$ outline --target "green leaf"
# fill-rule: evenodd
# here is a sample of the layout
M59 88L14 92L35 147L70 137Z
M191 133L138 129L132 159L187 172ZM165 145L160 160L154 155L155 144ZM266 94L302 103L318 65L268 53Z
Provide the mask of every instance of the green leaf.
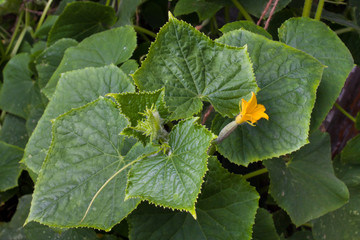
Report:
M136 60L132 59L130 59L123 63L120 67L121 70L128 75L132 75L139 67L139 66Z
M12 188L17 186L17 180L20 176L21 170L19 162L21 159L23 155L23 150L20 148L16 146L5 143L0 141L0 191L5 191Z
M4 84L1 89L0 96L0 108L5 111L9 112L20 117L27 119L29 115L32 108L42 104L41 94L38 86L36 82L31 78L33 73L30 69L29 65L31 61L30 55L26 53L22 53L15 56L8 62L3 71L4 80Z
M28 140L29 136L27 132L25 124L27 122L23 119L15 116L11 114L6 114L5 119L2 126L1 127L0 136L0 140L12 145L15 145L21 148L24 148Z
M360 162L359 157L356 165L349 164L345 164L340 161L334 161L334 168L337 175L342 181L344 181L348 188L350 193L350 198L348 203L341 208L335 211L329 213L315 220L313 226L313 234L315 239L321 239L336 240L340 239L345 240L356 240L360 238L360 230L359 232L360 224L360 190L360 183L359 179L360 173Z
M250 21L246 21L242 20L243 21L237 21L226 24L219 30L224 34L234 30L242 29L258 34L263 36L269 39L272 39L272 36L263 28Z
M46 17L46 19L39 29L35 32L35 37L38 38L44 38L46 39L52 27L55 23L58 18L58 16L54 15L50 15Z
M341 153L341 161L345 163L354 164L359 164L360 154L360 135L358 135L356 136L347 142L346 146L344 148Z
M151 46L147 58L133 76L136 84L140 90L144 90L151 91L165 87L165 101L169 107L169 110L173 112L169 119L174 120L189 117L201 111L202 107L202 101L208 101L214 106L215 110L223 115L233 117L239 110L238 104L241 98L253 92L257 92L257 87L252 70L252 66L245 47L241 48L232 47L214 42L204 35L186 23L178 20L170 15L170 20L160 31L155 42Z
M255 240L280 240L275 228L274 221L273 222L272 216L267 210L262 208L258 208L255 220L255 224L253 227L252 239Z
M202 188L202 191L196 204L196 209L197 221L188 213L159 208L149 205L143 204L127 218L130 226L130 239L135 240L140 240L144 239L153 240L182 239L194 239L198 240L215 239L242 240L251 239L252 228L258 203L259 196L255 189L239 175L231 174L222 167L215 157L209 158L209 170Z
M308 230L303 230L305 231L299 231L294 233L291 237L287 238L285 239L289 240L314 240L312 232ZM282 239L286 240L284 239L286 238L282 238Z
M207 167L207 151L214 136L212 133L202 126L195 124L198 118L192 118L185 121L182 121L173 128L169 136L169 150L166 154L161 152L154 156L149 157L135 164L129 173L126 192L127 198L139 197L140 198L161 206L188 211L195 217L195 203L199 193Z
M59 65L66 49L70 47L78 45L76 41L72 39L66 39L66 38L58 41L48 48L43 51L36 59L35 63L36 65L36 69L38 73L38 79L39 87L41 88L45 87L47 83Z
M130 126L124 129L123 133L124 135L133 136L140 140L145 144L147 138L143 134L142 132L137 131L133 128L138 125L138 123L145 119L144 112L154 106L157 111L162 119L166 119L168 115L168 111L164 101L164 89L161 89L153 92L146 92L124 93L111 93L106 95L113 97L120 106L121 112L123 114L127 117L130 122Z
M84 40L75 47L72 47L66 50L63 58L59 66L53 74L45 88L42 89L45 95L50 99L54 92L58 81L62 73L87 67L100 67L112 64L117 65L129 59L136 46L136 34L132 27L126 26L127 27L116 28L92 35Z
M23 227L26 218L29 212L31 200L31 195L24 195L19 199L19 203L16 210L15 214L12 218L10 223L5 223L0 226L0 240L18 239L19 240L37 240L41 239L64 240L76 240L80 239L87 240L93 240L97 239L95 231L88 229L73 229L65 230L61 233L59 233L46 226L42 225L38 223L32 222Z
M267 4L270 1L266 0L256 0L258 1L250 0L238 0L248 12L252 15L257 16L255 17L260 17ZM279 0L275 10L275 13L286 7L291 1L292 0ZM270 12L269 10L265 16L268 17L268 16Z
M80 41L94 34L110 28L116 21L115 12L113 8L108 6L93 2L75 2L67 5L64 10L57 19L55 23L51 29L49 33L47 44L51 45L60 39L65 38L72 38L78 41Z
M262 119L258 122L256 128L246 124L240 126L227 138L219 145L217 146L220 153L231 161L237 164L247 165L248 163L283 155L298 149L308 142L307 140L311 113L315 100L316 90L321 78L323 67L317 60L303 52L278 42L270 40L260 35L241 29L224 34L218 41L229 45L238 46L243 46L247 44L249 53L253 64L257 82L261 90L257 95L258 103L263 104L266 108L266 112L269 116L269 120ZM230 120L221 119L218 117L214 121L213 131L217 134Z
M44 160L51 142L51 125L50 120L55 118L64 113L74 108L82 106L110 92L134 92L134 87L126 75L119 69L115 66L111 65L99 68L88 68L69 72L62 75L53 97L49 103L45 111L28 142L26 147L23 161L33 172L38 173Z
M53 125L53 136L52 143L36 185L28 222L34 220L43 224L58 227L77 227L82 226L103 229L108 231L135 209L140 199L124 200L128 167L116 175L107 185L103 186L118 170L138 159L141 155L154 152L154 147L145 147L140 143L134 145L134 140L118 134L127 126L128 122L111 100L102 97L80 108L72 110L56 119ZM96 198L95 194L104 186Z
M317 97L316 102L312 116L311 125L311 130L315 130L319 127L339 95L342 88L348 75L354 66L354 63L351 54L347 48L337 35L325 24L319 21L308 18L293 18L287 21L279 28L279 40L291 46L304 51L308 53L317 59L323 64L327 66L324 70L323 76L317 92Z
M349 200L349 194L345 184L336 177L332 166L330 146L330 140L328 135L320 132L314 132L310 137L310 143L298 151L293 154L288 156L289 161L287 163L282 159L273 159L265 161L264 164L269 171L270 177L270 190L271 194L279 205L288 213L294 223L298 226L323 215L344 205Z
M197 12L200 21L213 17L216 13L216 12L222 8L222 5L218 4L214 2L210 2L205 0L195 0L197 1L191 0L179 0L176 5L174 11L174 15L177 16L183 15L195 12Z
M132 19L135 14L136 10L139 5L145 1L146 0L122 0L120 3L117 14L118 18L118 19L114 26L119 27L117 26L132 25L133 23Z

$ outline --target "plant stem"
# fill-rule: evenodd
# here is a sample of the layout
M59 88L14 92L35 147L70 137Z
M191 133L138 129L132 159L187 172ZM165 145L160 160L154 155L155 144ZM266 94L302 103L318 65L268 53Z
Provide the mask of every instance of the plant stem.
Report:
M154 38L156 38L156 34L153 32L149 30L136 25L133 26L136 31L141 32L150 36Z
M40 28L41 27L47 13L53 0L49 0L46 5L41 16L35 31L36 33Z
M232 0L233 4L238 8L240 12L245 18L245 19L254 23L254 20L252 18L241 4L236 0Z
M324 0L319 0L319 1L316 12L315 16L315 20L320 20L322 12L324 5Z
M354 28L350 27L346 27L348 28L344 28L334 31L337 35L339 35L345 33L350 32L354 30Z
M302 17L310 17L310 15L312 4L312 0L305 0L304 6L303 10Z
M356 121L356 119L352 116L343 108L337 103L335 103L334 106L348 118L355 123Z
M105 6L109 6L110 4L110 0L107 0Z
M17 55L16 54L21 44L26 33L29 29L31 27L25 27L20 34L18 40L17 38L16 44L15 44L13 49L11 53L11 56Z
M247 179L263 174L268 172L269 171L265 168L264 168L257 170L253 172L251 172L247 174L243 175L243 178Z
M5 56L6 55L10 52L11 48L12 45L18 33L20 27L20 23L21 24L24 13L24 11L22 11L19 16L16 24L15 29L13 33L12 37L8 46L5 52Z
M331 1L329 0L325 0L326 4L327 3L339 5L346 5L346 3L342 2Z

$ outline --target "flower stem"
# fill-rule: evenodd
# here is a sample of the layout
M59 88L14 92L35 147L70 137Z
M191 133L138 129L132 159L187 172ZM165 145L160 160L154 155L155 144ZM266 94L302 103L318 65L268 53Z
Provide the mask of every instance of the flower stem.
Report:
M315 20L320 20L322 12L324 5L324 0L319 0L319 1L316 12L315 16Z
M12 37L8 46L5 52L5 55L7 55L10 51L13 43L18 33L20 27L20 23L21 24L24 13L24 11L21 11L21 12L17 20L17 21L14 32L13 31Z
M233 4L239 9L240 13L244 16L246 20L253 22L255 21L252 18L241 4L236 0L232 0Z
M310 15L312 4L312 0L305 0L304 6L303 10L302 17L310 17Z
M335 103L334 106L348 118L355 123L356 121L356 119L351 115L343 108L337 103Z
M133 26L136 31L141 32L150 36L154 38L156 38L156 34L153 32L149 30L136 25Z
M257 170L253 172L251 172L247 174L243 175L243 178L247 179L263 174L268 172L269 171L265 168L264 168Z
M21 44L26 33L30 28L31 27L25 27L20 34L18 39L17 40L11 53L11 56L17 55L16 54Z
M348 28L344 28L334 31L337 35L339 35L345 33L350 32L354 30L354 28L350 27L346 27Z
M35 31L36 33L40 28L41 27L47 13L53 0L49 0L46 5L41 16Z

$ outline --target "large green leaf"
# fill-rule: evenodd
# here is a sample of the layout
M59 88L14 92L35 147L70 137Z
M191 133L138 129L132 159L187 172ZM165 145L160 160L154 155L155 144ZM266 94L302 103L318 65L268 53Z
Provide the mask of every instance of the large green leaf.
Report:
M267 210L262 208L258 208L255 220L255 224L253 227L253 232L252 236L253 236L252 240L280 240L280 239L276 231L276 230L272 216Z
M53 137L50 149L37 181L31 208L27 221L35 220L43 224L60 227L76 227L83 226L109 230L129 214L139 203L140 199L124 200L128 167L114 177L99 193L95 199L96 193L115 173L144 154L153 153L156 149L152 147L145 147L140 143L134 145L135 141L119 134L127 125L128 121L119 111L115 103L102 97L80 108L72 110L56 119L53 125Z
M316 240L326 239L331 240L356 240L360 239L360 191L360 160L358 157L357 163L353 165L339 161L334 161L334 168L337 175L347 186L349 188L350 196L349 202L341 208L335 211L329 213L315 220L313 226L313 234Z
M20 148L16 146L5 143L0 141L0 191L4 191L14 187L17 186L17 180L20 175L21 171L20 165L19 162L21 159L23 154L23 150Z
M12 145L15 145L21 148L24 148L28 140L29 136L26 129L26 121L23 119L15 116L11 114L6 114L3 124L1 127L0 136L0 140Z
M50 78L57 68L60 63L66 49L77 45L76 41L72 39L66 39L66 38L58 41L48 48L43 51L36 59L35 64L36 62L36 69L38 73L38 79L39 87L41 88L45 87Z
M317 59L323 64L327 66L324 70L323 76L317 92L316 102L311 122L311 129L313 130L319 127L339 95L342 88L347 77L354 65L353 59L351 54L345 45L336 34L325 24L319 21L308 18L293 18L287 21L279 28L279 40L291 46L304 51L315 57Z
M316 90L321 78L323 67L318 61L309 55L303 52L278 42L270 40L260 35L241 29L224 34L218 41L229 45L238 46L243 46L247 44L251 59L253 64L257 82L261 90L257 96L258 102L266 107L266 113L270 116L268 121L263 119L259 121L256 127L245 124L240 126L226 139L218 146L218 151L232 162L239 164L246 165L251 162L279 156L296 150L308 142L307 140L310 120L310 116L315 100ZM218 118L214 120L213 130L217 133L231 120Z
M33 74L29 66L31 59L30 55L26 53L22 53L15 56L8 62L3 71L4 80L4 84L1 89L0 96L0 108L3 110L26 119L29 115L32 108L42 104L40 90L36 82L31 78Z
M155 156L148 157L142 161L135 164L129 173L127 189L126 190L127 198L137 197L162 206L175 209L186 210L196 217L195 208L195 203L199 193L207 167L207 152L214 135L201 125L194 124L198 118L191 118L176 125L172 130L169 136L169 148L167 153L159 153Z
M50 99L55 90L58 81L62 73L73 70L89 67L99 67L111 64L119 64L129 59L136 46L136 34L132 27L127 26L109 30L95 34L85 39L75 47L72 47L66 50L63 58L59 66L53 74L45 88L41 89Z
M41 239L62 240L76 240L80 239L85 240L94 240L98 239L94 230L86 229L74 229L64 230L63 232L59 233L46 226L40 224L35 222L32 222L23 227L24 223L29 212L31 200L31 195L25 195L20 198L15 214L12 218L10 222L0 225L0 240L37 240Z
M270 192L280 207L287 211L292 220L296 225L300 225L321 216L342 206L349 200L349 193L345 184L336 177L332 166L330 146L330 140L328 135L320 132L314 132L310 137L310 143L298 151L288 156L289 160L287 163L282 159L273 159L265 161L264 164L269 171L270 177Z
M112 7L93 2L75 2L67 5L64 10L57 19L50 31L47 42L49 46L54 43L58 40L64 38L72 38L78 41L80 41L89 36L93 34L104 30L108 28L115 23L116 18L114 9Z
M110 92L133 92L135 89L126 75L119 69L115 66L112 65L99 68L88 68L70 72L62 75L53 97L30 138L28 143L25 149L25 153L23 161L33 172L38 173L44 160L51 142L51 124L50 120L55 118L73 108L79 107L92 101Z
M213 17L216 13L216 12L222 8L222 5L215 2L212 2L204 0L179 0L176 5L174 11L174 16L178 16L195 12L197 12L200 21Z
M354 139L349 140L344 148L341 153L341 161L345 163L355 164L359 164L360 163L359 158L360 160L360 135L358 135L353 138Z
M197 221L188 213L159 208L149 205L143 204L127 218L130 226L130 239L135 240L140 240L145 239L149 240L190 239L203 240L212 239L243 240L250 239L259 197L254 188L249 185L241 176L232 174L223 169L216 158L209 158L209 170L202 188L202 191L196 204Z
M163 26L158 35L155 42L151 46L147 58L133 76L136 84L140 90L146 90L151 91L165 87L165 101L173 113L170 117L171 120L177 119L186 118L201 111L202 107L202 101L208 101L214 106L215 110L225 116L229 116L233 117L238 111L238 104L241 98L253 92L257 92L257 87L254 77L250 60L246 51L246 47L242 48L232 47L214 42L204 35L186 23L178 20L170 15L170 19L168 23Z
M240 29L244 29L251 32L262 35L265 37L269 38L267 39L272 39L272 36L263 28L250 21L246 21L242 20L243 21L237 21L229 23L224 25L220 30L224 34L234 30Z

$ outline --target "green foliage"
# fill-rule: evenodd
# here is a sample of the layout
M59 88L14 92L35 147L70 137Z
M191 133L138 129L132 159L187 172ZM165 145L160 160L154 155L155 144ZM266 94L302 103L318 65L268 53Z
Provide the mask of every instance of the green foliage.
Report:
M165 87L165 101L173 113L169 117L170 121L189 117L200 112L204 101L210 102L219 113L225 116L234 117L238 112L238 104L240 99L250 94L250 92L257 92L257 87L254 77L250 60L245 48L232 47L214 42L184 22L178 20L170 15L169 21L160 31L155 41L150 48L147 58L133 76L136 84L140 90L144 90L151 91Z
M179 0L176 5L174 11L174 16L178 16L195 12L198 14L199 18L201 21L212 17L216 12L222 8L222 5L218 4L219 3L203 0L199 0L195 1L191 0Z
M272 39L272 37L266 30L252 22L248 21L235 21L237 22L232 22L225 25L219 30L224 34L235 30L242 29L261 35L270 39Z
M347 77L354 65L353 59L349 51L344 44L330 28L323 23L318 21L306 18L293 18L284 22L279 31L279 40L287 44L304 51L308 53L317 59L326 66L317 93L315 108L312 115L311 125L311 129L314 130L318 128L340 93L341 90Z
M17 180L20 175L21 171L19 161L20 161L23 154L23 150L16 146L5 143L0 141L0 191L5 191L14 187L17 186Z
M63 74L59 81L59 83L53 96L39 122L30 138L25 150L23 161L27 167L37 174L40 170L42 164L44 160L51 142L51 132L48 130L51 128L51 124L50 120L59 116L74 108L80 107L90 102L95 100L99 97L111 92L130 92L134 91L134 87L126 75L121 70L111 64L110 66L98 68L87 68Z
M347 142L347 145L346 145L341 153L341 161L345 163L354 164L359 164L360 154L360 135L357 135L357 136Z
M21 148L24 148L27 142L29 137L27 132L26 129L26 121L23 119L10 114L6 114L0 133L0 141L2 141L12 145L15 145Z
M266 107L266 112L269 116L270 121L262 120L259 121L258 126L242 125L237 128L230 136L217 146L220 153L231 161L237 164L247 165L252 162L279 156L296 150L303 146L307 141L311 112L314 105L316 94L316 90L318 86L322 75L323 67L317 60L301 51L297 50L286 45L269 39L257 34L241 29L239 29L225 34L216 41L235 46L242 46L247 45L251 60L252 61L257 82L261 90L257 95L258 101ZM214 120L212 129L217 134L231 120L218 117Z
M273 159L265 161L264 164L269 171L271 183L270 186L270 192L276 201L289 215L294 223L298 226L323 215L328 212L332 211L344 205L349 200L349 193L345 184L336 177L333 170L331 161L330 142L328 135L318 132L314 132L310 137L310 143L298 151L281 159Z
M72 38L78 41L80 41L90 36L95 33L100 32L107 29L116 22L115 13L113 8L102 5L97 3L91 2L73 2L75 3L68 4L58 18L50 30L47 42L48 45L52 45L54 43L58 40L64 38Z
M188 213L173 211L143 204L129 216L130 232L130 239L136 240L139 239L159 240L174 239L197 239L201 240L212 239L251 239L251 227L254 222L255 215L259 197L255 190L240 176L232 174L223 169L216 158L213 157L209 159L209 172L206 176L202 191L196 204L196 220Z
M58 81L62 73L73 70L80 69L87 67L99 67L111 64L119 64L129 59L136 46L136 40L135 31L130 27L123 27L119 28L116 28L92 35L84 40L75 47L72 47L66 50L60 64L50 79L45 88L41 89L50 100L54 92ZM103 44L105 42L108 44Z

